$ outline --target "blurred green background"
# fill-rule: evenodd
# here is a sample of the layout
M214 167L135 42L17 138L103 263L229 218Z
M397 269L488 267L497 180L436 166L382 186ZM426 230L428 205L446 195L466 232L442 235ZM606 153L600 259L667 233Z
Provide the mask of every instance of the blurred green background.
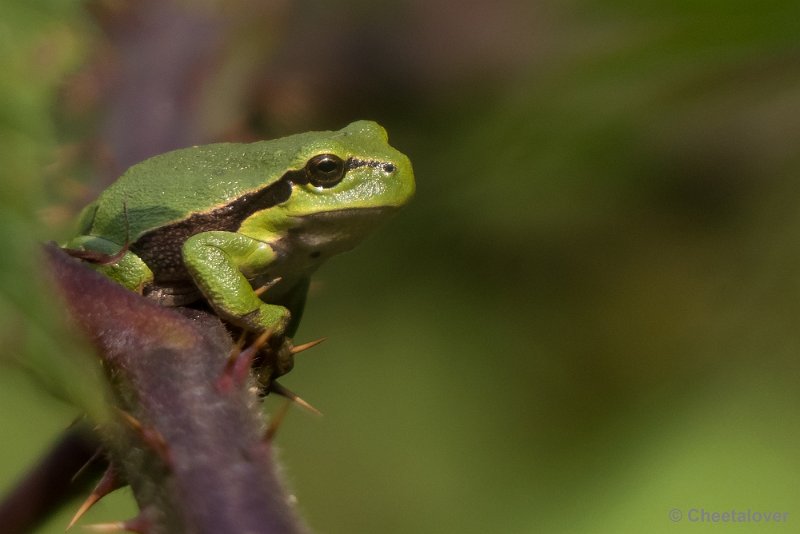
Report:
M307 129L333 129L359 118L379 120L415 165L419 191L415 202L362 247L327 264L317 276L298 341L328 336L329 342L302 356L284 383L324 411L323 419L294 410L277 437L285 474L311 527L318 532L600 533L685 532L727 527L742 532L800 532L799 452L800 426L800 153L800 4L791 0L511 1L409 0L395 3L298 1L6 0L0 8L0 194L6 249L0 260L0 342L56 382L68 375L49 368L75 346L53 324L53 301L35 277L35 241L65 238L77 210L131 163L175 147L213 141L269 138ZM0 490L6 490L80 411L50 395L17 367L0 368ZM787 523L717 523L693 521L701 510L788 512ZM88 513L83 522L122 519L135 513L129 492L123 489ZM40 531L62 532L76 502Z

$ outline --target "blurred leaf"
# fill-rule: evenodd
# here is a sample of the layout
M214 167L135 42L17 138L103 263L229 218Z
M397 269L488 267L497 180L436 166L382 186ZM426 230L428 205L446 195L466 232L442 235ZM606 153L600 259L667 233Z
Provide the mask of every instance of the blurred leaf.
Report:
M0 158L4 163L0 172L0 226L6 236L4 253L0 257L0 337L13 356L47 384L54 393L70 400L97 417L103 417L102 392L95 363L86 349L68 329L57 299L50 294L40 259L39 242L48 238L48 231L38 219L38 211L44 201L43 177L54 143L51 111L57 85L66 68L75 61L76 39L65 24L70 20L79 25L77 6L68 2L35 3L12 1L4 3L0 15L0 38L2 42L0 69L4 73L0 87Z

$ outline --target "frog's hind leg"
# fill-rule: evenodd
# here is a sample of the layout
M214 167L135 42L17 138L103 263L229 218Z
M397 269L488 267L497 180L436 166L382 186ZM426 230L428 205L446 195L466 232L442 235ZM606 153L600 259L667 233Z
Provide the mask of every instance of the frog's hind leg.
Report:
M87 264L104 275L131 290L141 293L144 287L153 282L153 273L140 257L127 249L127 247L96 236L79 236L66 243L64 248L70 255L86 260Z

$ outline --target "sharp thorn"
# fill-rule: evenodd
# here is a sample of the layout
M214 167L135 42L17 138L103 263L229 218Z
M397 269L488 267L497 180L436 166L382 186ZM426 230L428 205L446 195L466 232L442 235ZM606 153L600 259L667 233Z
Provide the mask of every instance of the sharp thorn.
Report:
M257 351L261 349L273 335L275 330L274 328L269 328L261 333L256 339L248 348L248 350L251 349Z
M79 416L72 420L72 422L66 427L68 428L72 428L76 426L86 420L86 416Z
M269 424L264 434L263 440L268 442L273 440L280 426L288 413L288 410L292 403L292 399L285 399L279 408L275 412L270 419Z
M236 342L231 348L222 373L217 382L217 387L220 392L224 393L228 391L232 388L237 365L237 362L242 358L243 348L246 342L247 332L242 330ZM252 359L255 355L244 355Z
M70 482L74 483L102 453L102 448L98 448L93 454L83 465L71 478Z
M229 371L233 366L240 355L246 341L246 331L243 330L240 334L236 342L232 346L227 359L225 367L225 372L229 372Z
M149 531L144 529L148 527L141 528L129 522L116 522L112 523L108 523L87 525L80 527L86 531L105 534L112 533L132 532L139 534L145 534Z
M274 332L274 329L267 329L261 333L253 343L243 350L241 345L238 343L231 352L220 377L217 381L217 388L219 392L226 393L230 391L234 385L239 385L245 382L251 369L257 353L267 342ZM244 332L239 342L244 342Z
M323 342L328 338L323 337L316 340L299 345L297 345L291 348L291 353L294 355L300 353L316 346Z
M100 480L91 493L79 508L67 526L67 530L73 527L76 522L95 504L108 494L124 485L112 463L106 470Z
M236 342L236 346L241 350L241 349L244 345L246 341L247 333L245 330L242 330L239 335Z
M278 277L273 280L261 286L254 290L256 296L260 297L267 291L279 283L283 279L280 277Z
M143 424L136 418L132 415L126 411L122 409L117 407L118 412L122 418L130 427L140 433L143 429Z
M249 373L258 350L258 349L252 346L241 352L231 369L229 375L235 385L244 383Z
M139 534L146 534L152 529L152 522L147 513L143 510L138 516L126 521L99 524L87 525L82 526L82 528L91 532L104 533L133 532Z
M99 498L96 498L94 494L91 494L83 504L79 508L70 521L67 526L65 530L70 530L81 517L95 504L99 501Z
M93 500L94 494L91 494L87 499L79 508L68 524L65 530L70 530L75 524L99 499L95 498Z
M287 388L274 381L272 381L268 389L269 391L278 395L286 398L310 412L320 416L323 414L312 405Z
M113 523L106 523L100 524L84 525L80 527L89 532L104 533L112 533L125 532L129 530L125 527L125 522L117 522Z
M139 434L143 441L151 447L161 458L164 463L171 467L172 464L167 443L162 434L156 429L152 427L147 427L132 415L122 409L117 408L118 413L122 416L123 420L136 432Z

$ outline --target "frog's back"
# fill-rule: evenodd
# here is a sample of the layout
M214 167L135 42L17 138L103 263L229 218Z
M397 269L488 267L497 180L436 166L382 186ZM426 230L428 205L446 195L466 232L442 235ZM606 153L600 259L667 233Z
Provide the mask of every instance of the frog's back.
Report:
M303 161L297 161L297 139L284 138L247 144L221 143L181 149L153 157L131 167L92 204L82 216L81 233L105 237L121 243L127 238L132 242L149 230L182 220L193 214L207 212L227 204L247 193L261 189L279 180L288 169L303 167Z

